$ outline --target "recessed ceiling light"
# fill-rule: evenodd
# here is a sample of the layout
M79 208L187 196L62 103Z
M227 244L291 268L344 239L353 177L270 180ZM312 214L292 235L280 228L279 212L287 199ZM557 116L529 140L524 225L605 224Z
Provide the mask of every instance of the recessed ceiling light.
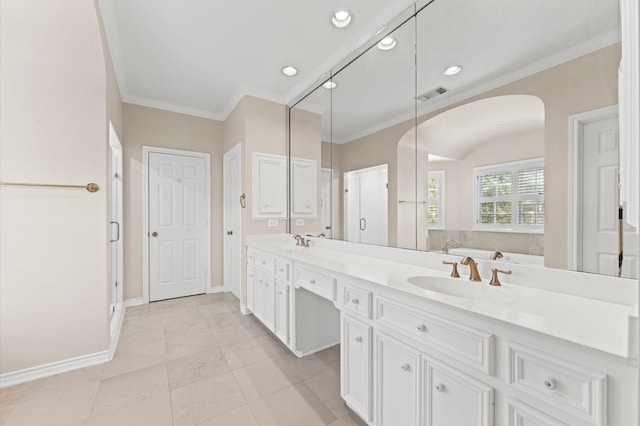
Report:
M286 66L281 69L283 74L290 77L295 76L298 72L298 71L295 67L291 66Z
M457 74L461 72L462 70L462 66L460 65L454 65L447 67L443 72L443 74L447 76L452 76Z
M323 84L323 87L328 90L334 89L337 85L335 82L329 80Z
M340 10L333 14L331 21L336 28L346 28L350 23L352 19L352 18L349 12L344 10Z
M393 49L396 45L396 40L392 37L388 36L390 37L386 37L379 42L377 46L379 50L389 50Z

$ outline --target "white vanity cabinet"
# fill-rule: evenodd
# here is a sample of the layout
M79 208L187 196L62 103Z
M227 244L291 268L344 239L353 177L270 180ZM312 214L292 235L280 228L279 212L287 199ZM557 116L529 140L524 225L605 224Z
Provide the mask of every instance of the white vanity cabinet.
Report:
M395 269L388 264L378 267L375 260L353 256L352 264L348 256L310 248L274 251L249 247L247 258L247 305L298 357L311 354L340 342L340 389L342 398L368 425L375 426L624 426L635 424L638 394L636 354L625 357L548 333L536 329L547 317L529 312L511 311L501 320L415 292L405 284L396 282L402 273L402 263ZM521 323L523 318L532 323L530 327ZM488 301L480 300L476 304L484 306ZM628 331L632 334L635 328L632 322ZM509 307L495 306L501 312ZM521 316L517 322L511 316Z
M397 340L385 333L376 331L375 340L376 351L375 355L374 374L376 378L375 387L375 424L379 426L390 426L401 425L411 426L419 424L420 412L420 352L416 349ZM350 369L351 365L346 368Z
M291 261L274 256L262 251L249 248L247 252L247 308L270 330L274 332L285 344L289 344L290 338L290 291L289 272L291 268Z
M423 358L422 375L424 417L421 424L427 426L489 426L493 425L494 391L492 387L452 367L440 364L427 358Z
M365 323L345 313L342 317L341 362L341 395L353 410L357 412L362 418L368 422L372 420L372 353L372 327Z

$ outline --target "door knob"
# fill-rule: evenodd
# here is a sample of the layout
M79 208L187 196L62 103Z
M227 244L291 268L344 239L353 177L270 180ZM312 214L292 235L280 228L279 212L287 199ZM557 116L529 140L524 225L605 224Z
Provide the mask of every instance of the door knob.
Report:
M151 233L152 237L157 237L158 235L158 233L154 231L154 232Z
M231 230L229 231L227 231L227 235L233 235L233 231Z

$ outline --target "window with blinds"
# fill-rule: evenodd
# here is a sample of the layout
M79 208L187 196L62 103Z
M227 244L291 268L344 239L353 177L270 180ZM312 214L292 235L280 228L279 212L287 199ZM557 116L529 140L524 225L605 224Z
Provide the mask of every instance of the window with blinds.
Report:
M427 214L427 220L428 228L433 229L444 229L444 171L428 171L427 192L426 200Z
M474 221L476 229L506 230L533 232L542 232L544 228L544 158L535 159L474 168L475 187L474 194Z

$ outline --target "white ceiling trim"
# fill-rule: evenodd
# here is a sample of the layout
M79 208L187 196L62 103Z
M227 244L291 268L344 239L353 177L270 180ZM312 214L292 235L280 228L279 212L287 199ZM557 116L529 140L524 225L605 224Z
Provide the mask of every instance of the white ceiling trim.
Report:
M222 118L220 114L216 114L210 111L193 108L182 105L145 98L143 97L133 96L127 93L122 93L122 89L121 92L122 101L126 103L163 110L197 117L210 119L220 121L224 121L225 117Z

